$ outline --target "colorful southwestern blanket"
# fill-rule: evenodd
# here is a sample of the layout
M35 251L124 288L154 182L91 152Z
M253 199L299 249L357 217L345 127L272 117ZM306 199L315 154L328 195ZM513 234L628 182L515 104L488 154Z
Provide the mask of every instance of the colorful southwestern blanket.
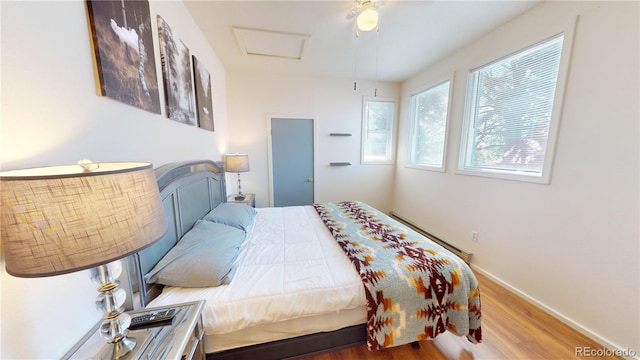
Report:
M482 338L481 323L480 294L477 280L466 263L442 247L363 202L345 202L314 204L315 209L358 271L365 287L368 307L367 342L369 350L377 350L433 338L447 330L459 336L466 336L471 343L480 343Z

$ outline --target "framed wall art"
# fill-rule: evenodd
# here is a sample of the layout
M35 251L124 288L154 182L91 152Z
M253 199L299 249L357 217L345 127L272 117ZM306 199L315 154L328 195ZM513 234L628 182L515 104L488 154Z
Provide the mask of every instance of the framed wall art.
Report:
M162 17L157 16L162 69L164 84L167 115L170 119L186 124L196 125L194 106L194 99L191 66L191 59L189 50L185 44L178 38L174 35L172 30Z
M91 35L95 57L96 71L98 80L97 84L101 95L157 114L161 114L161 108L156 70L150 13L148 1L102 0L96 1L86 0L89 18Z
M215 131L214 124L214 120L212 94L212 88L211 77L208 71L200 60L199 62L195 55L193 57L194 81L196 97L195 96L196 102L198 126L203 129L211 131Z

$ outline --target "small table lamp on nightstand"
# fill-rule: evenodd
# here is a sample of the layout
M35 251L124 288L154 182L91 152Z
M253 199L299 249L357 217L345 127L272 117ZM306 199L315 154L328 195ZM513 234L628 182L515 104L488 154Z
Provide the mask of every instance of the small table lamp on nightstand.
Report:
M154 171L150 163L122 162L58 166L0 172L0 203L2 248L4 253L7 273L19 277L45 277L89 269L91 279L98 284L99 295L96 299L96 306L105 312L100 330L103 337L107 339L105 351L101 352L105 357L115 359L123 357L136 347L136 339L127 337L131 318L121 309L127 294L118 285L117 277L121 268L120 259L154 243L168 230Z
M235 195L235 200L244 200L245 197L242 192L241 185L240 172L248 172L250 169L249 164L249 160L248 155L244 154L230 154L224 156L225 170L226 172L237 173L237 182L238 192L236 196Z

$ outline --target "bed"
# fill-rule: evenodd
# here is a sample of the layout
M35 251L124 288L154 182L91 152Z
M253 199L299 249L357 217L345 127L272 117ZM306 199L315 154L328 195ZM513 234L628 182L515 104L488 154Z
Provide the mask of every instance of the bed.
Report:
M371 221L376 210L356 201L296 207L254 209L244 205L226 203L223 163L208 161L171 163L155 170L169 227L167 234L152 246L136 254L133 274L140 305L152 307L205 299L205 345L208 359L282 359L365 343L372 349L397 345L400 338L411 328L396 318L407 310L390 303L381 292L372 291L392 269L369 269L368 244L353 239L366 231L379 233L373 243L388 241L386 247L403 247L401 252L396 251L394 266L415 256L416 250L405 242L406 228L395 234L379 222ZM453 263L458 268L452 278L433 278L433 291L424 289L421 296L435 298L436 292L442 295L463 289L464 305L440 300L410 311L419 317L438 318L432 329L417 329L427 334L417 340L431 338L444 331L454 332L476 343L481 341L479 292L476 279L463 261L452 259L422 262L435 269L442 267L442 262ZM362 223L354 224L352 230L343 221L343 217L352 217L365 221L368 231ZM400 322L403 326L377 334L372 329ZM444 311L454 311L463 315L460 322L448 321ZM200 279L201 268L217 275ZM433 253L448 252L434 244ZM401 281L413 284L418 281L411 277ZM375 214L389 221L383 214Z

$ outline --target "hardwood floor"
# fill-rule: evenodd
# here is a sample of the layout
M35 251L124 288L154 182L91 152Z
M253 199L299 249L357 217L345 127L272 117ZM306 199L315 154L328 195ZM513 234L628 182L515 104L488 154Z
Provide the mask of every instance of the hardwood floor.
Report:
M603 349L603 347L509 291L484 276L477 274L481 288L483 343L476 345L471 343L463 337L458 337L448 332L439 336L435 340L421 342L419 350L406 345L374 352L368 351L365 344L319 355L305 357L306 360L336 360L359 359L382 360L415 360L419 359L440 360L493 359L576 359L576 347L588 347L592 349ZM589 359L606 359L602 357L589 357Z

